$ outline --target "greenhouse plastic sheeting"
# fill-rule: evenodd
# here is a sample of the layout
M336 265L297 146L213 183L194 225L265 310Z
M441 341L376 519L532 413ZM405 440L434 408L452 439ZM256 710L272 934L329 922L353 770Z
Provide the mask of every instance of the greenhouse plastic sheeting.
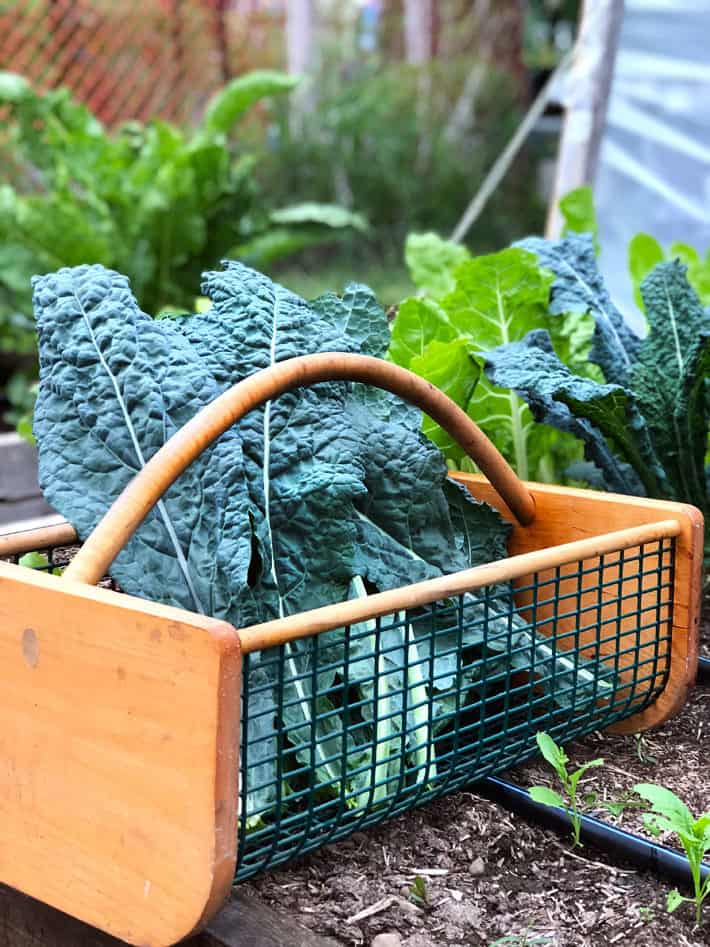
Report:
M623 22L595 189L600 224L601 266L614 298L619 300L630 322L639 331L643 330L642 318L634 306L627 265L627 249L630 238L640 230L653 234L665 248L673 241L689 243L704 253L710 245L710 59L707 52L710 33L710 0L626 0Z

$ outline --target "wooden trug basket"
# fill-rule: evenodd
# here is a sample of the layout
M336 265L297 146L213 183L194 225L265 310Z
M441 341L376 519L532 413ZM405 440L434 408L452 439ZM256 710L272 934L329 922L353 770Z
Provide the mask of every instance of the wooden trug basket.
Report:
M363 356L332 353L293 359L251 376L204 409L154 456L107 513L61 577L15 564L22 554L77 542L69 523L0 536L0 567L0 821L0 881L135 945L170 945L196 931L222 904L234 879L239 846L243 876L501 769L533 753L535 728L566 738L611 725L620 733L657 726L682 708L695 676L704 524L699 510L682 504L520 482L489 441L461 410L428 383L389 363ZM487 476L455 474L475 498L489 502L512 524L509 558L463 572L239 630L225 622L95 586L152 506L207 445L252 408L300 385L335 379L377 384L414 403L449 431ZM440 745L441 770L413 780L404 751L400 777L383 806L368 805L349 822L342 791L325 830L315 830L313 792L303 791L309 812L298 826L298 842L277 858L279 819L250 850L239 822L240 698L249 688L249 655L298 641L316 649L322 633L375 621L380 632L399 614L451 606L473 590L485 595L511 582L517 587L515 610L536 634L547 636L556 654L607 663L614 675L613 696L595 692L584 713L547 704L542 718L530 714L540 694L537 675L501 675L504 722L484 729L485 717L496 719L491 701L476 702L477 724L467 724L463 706L452 717L453 747ZM511 715L513 706L526 717L520 726ZM406 705L399 726L407 732ZM468 659L459 647L458 666ZM476 665L485 678L485 658Z

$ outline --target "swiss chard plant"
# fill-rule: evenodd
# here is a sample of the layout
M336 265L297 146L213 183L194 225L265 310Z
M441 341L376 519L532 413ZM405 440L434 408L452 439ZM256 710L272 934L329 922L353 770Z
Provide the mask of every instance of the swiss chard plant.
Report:
M487 350L521 340L530 330L543 329L553 334L555 347L566 361L584 373L588 372L586 357L594 327L584 311L560 317L550 312L548 305L553 275L540 267L536 257L529 249L514 247L492 254L471 258L466 248L443 240L432 234L410 235L406 249L406 260L420 294L402 302L393 326L389 358L438 385L482 427L524 479L554 480L581 452L571 437L548 428L536 427L530 409L519 395L494 383L483 371ZM425 418L424 431L442 450L451 464L468 468L460 450L435 423Z
M154 313L165 307L189 310L203 269L215 265L223 254L236 253L261 262L366 226L362 218L339 207L309 203L276 209L265 207L254 177L259 154L240 147L233 132L240 120L259 100L288 92L298 79L278 72L259 71L234 79L212 98L195 128L188 131L156 118L147 123L127 122L114 131L107 129L64 88L38 94L22 76L0 71L0 108L6 110L7 122L2 144L3 182L0 186L0 351L33 353L35 344L31 310L31 276L67 265L98 263L126 272L141 306Z
M112 574L127 592L223 618L240 627L470 567L505 555L506 526L493 510L475 502L449 479L441 453L420 434L421 414L387 393L357 385L330 383L294 391L253 411L205 451L164 495L112 566ZM341 297L330 293L309 303L242 264L226 263L222 271L206 273L201 289L212 305L198 314L155 320L141 311L125 277L98 265L64 269L33 281L42 373L33 427L38 440L40 482L49 501L86 537L124 486L183 423L235 382L286 358L315 352L341 350L383 357L390 337L386 316L367 287L351 283ZM456 660L456 646L486 651L488 665L501 675L533 666L539 674L558 676L554 701L596 701L614 673L608 667L566 661L518 617L505 589L500 600L485 603L473 593L464 597L462 631L452 632L456 608L435 634L429 619L409 611L379 630L369 622L353 631L346 659L343 630L322 635L318 646L327 657L317 683L329 695L347 659L350 684L358 690L364 726L358 737L333 696L313 695L312 652L304 640L284 645L285 671L266 652L252 657L252 688L246 737L253 749L247 775L247 814L260 819L275 802L279 732L287 726L293 752L329 793L344 784L351 805L378 804L396 774L402 752L401 719L407 706L405 745L412 781L428 782L437 777L436 735L480 682Z

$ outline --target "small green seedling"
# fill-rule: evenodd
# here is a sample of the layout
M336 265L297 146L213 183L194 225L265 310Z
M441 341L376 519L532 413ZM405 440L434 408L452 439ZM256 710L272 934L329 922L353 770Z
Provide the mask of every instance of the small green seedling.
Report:
M581 816L579 810L579 802L577 792L580 779L588 769L603 765L603 759L594 759L584 764L573 773L568 772L567 766L569 759L562 748L545 732L537 732L536 739L540 752L558 776L564 796L549 787L537 786L530 787L529 794L534 801L548 806L562 808L570 817L572 828L573 847L580 847Z
M622 794L615 799L600 801L599 805L613 816L618 817L622 815L627 809L633 809L642 808L643 804L634 794L631 790L625 790Z
M701 874L703 857L710 849L710 812L704 813L695 819L685 803L670 790L655 784L638 784L633 788L644 800L651 804L651 810L645 813L643 817L646 828L656 837L665 831L673 832L678 836L685 851L690 866L693 882L694 896L690 898L682 896L676 888L668 893L666 906L669 913L674 911L685 901L695 904L695 917L697 925L701 923L702 904L710 895L710 874L702 881Z
M416 875L410 890L409 898L412 902L420 907L427 908L429 907L429 901L426 883L423 877L419 875Z
M50 561L46 555L33 551L22 556L19 560L19 565L26 567L47 572L56 575L62 575L63 570L58 567L50 569Z

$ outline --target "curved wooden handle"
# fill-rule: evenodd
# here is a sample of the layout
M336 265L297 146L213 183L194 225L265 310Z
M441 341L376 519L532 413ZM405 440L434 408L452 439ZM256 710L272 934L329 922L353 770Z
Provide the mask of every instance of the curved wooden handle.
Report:
M389 391L416 405L450 434L478 466L522 525L530 525L535 515L534 499L502 456L476 424L451 399L425 380L407 370L376 357L336 352L301 356L280 362L241 381L205 407L167 441L125 488L101 520L64 573L64 577L93 584L99 581L150 510L192 461L227 429L254 408L286 392L305 385L338 380L369 383Z

